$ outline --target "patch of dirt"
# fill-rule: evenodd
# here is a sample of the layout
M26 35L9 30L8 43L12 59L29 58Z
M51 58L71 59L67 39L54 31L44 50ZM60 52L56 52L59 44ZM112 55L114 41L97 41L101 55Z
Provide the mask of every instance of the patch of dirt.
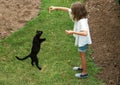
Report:
M0 0L0 38L3 38L7 36L18 29L24 26L28 21L32 19L36 16L37 16L37 15L39 11L40 0Z
M92 57L97 65L101 67L102 67L102 71L103 72L99 73L98 78L103 80L109 85L120 85L120 6L116 4L115 0L86 0L86 3L87 9L89 12L89 21L91 32L93 43L91 47L94 51L94 54L93 52Z

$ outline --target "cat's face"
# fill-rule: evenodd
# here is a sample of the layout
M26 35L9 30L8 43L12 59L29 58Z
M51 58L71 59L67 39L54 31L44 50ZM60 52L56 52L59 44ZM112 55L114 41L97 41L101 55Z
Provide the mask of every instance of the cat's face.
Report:
M40 37L42 35L43 31L38 31L37 29L36 34L36 35Z

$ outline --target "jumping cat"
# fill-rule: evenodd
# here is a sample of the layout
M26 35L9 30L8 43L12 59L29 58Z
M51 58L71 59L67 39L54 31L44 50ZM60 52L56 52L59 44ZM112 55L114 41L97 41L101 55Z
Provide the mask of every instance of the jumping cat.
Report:
M37 56L37 55L41 48L41 43L47 39L43 38L40 38L43 32L41 31L36 31L36 35L34 36L32 44L31 53L24 57L25 58L20 58L16 56L16 57L18 60L22 60L22 61L28 58L31 58L31 63L33 67L34 63L35 63L35 64L40 71L42 68L38 66L40 65L38 65L39 63Z

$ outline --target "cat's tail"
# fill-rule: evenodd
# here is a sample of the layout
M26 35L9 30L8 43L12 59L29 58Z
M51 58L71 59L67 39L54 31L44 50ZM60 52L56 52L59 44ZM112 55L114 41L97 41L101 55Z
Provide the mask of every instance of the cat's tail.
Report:
M19 60L24 60L28 58L29 56L29 55L23 58L19 58L18 56L14 56Z

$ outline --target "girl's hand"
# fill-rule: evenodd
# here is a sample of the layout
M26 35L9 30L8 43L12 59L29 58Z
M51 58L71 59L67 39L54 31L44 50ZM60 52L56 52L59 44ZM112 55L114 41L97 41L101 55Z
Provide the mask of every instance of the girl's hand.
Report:
M55 10L55 6L50 6L49 9L49 13L51 13L51 11Z
M74 32L75 31L69 30L65 30L66 34L73 34Z

